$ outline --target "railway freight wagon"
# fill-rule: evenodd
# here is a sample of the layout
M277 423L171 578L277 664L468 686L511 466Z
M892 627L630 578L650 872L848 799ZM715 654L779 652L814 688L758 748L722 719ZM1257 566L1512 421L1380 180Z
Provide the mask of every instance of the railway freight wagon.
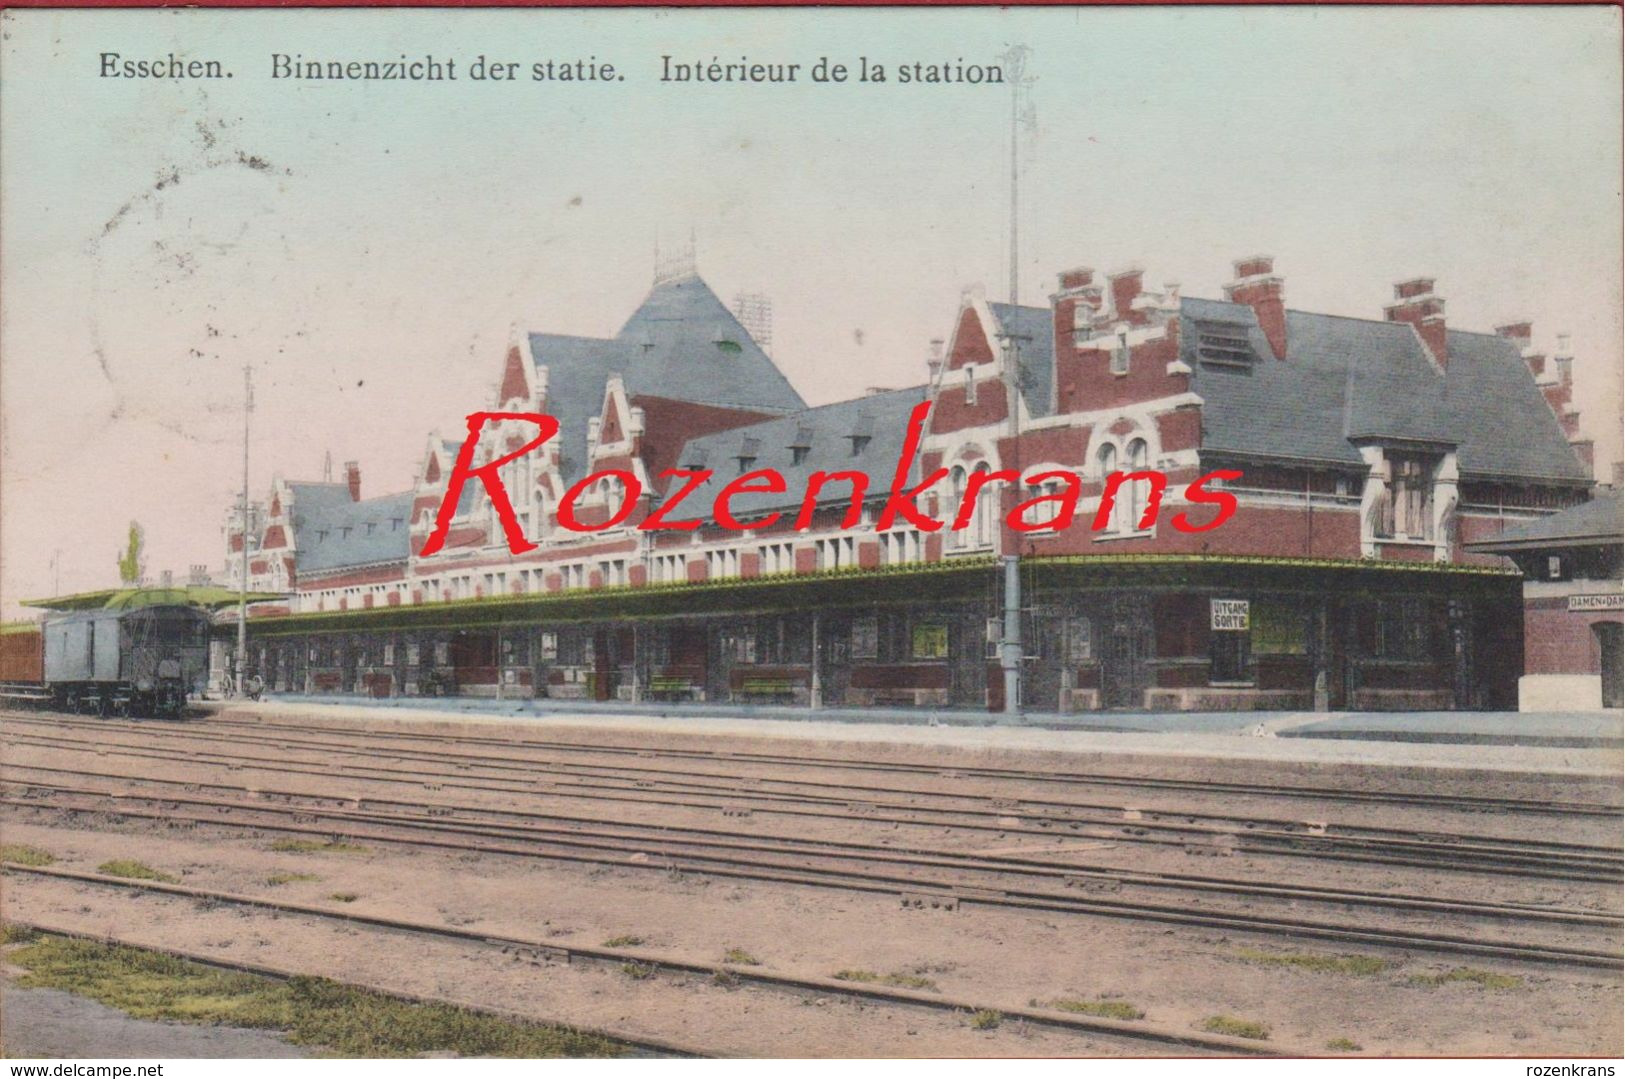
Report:
M208 615L196 608L180 605L153 605L124 610L102 609L51 613L39 625L8 625L0 634L0 700L33 702L71 711L128 715L178 715L190 690L201 684L207 669Z

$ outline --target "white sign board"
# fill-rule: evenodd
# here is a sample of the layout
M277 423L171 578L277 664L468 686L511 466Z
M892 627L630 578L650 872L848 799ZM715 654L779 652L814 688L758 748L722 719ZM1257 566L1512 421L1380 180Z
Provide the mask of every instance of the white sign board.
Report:
M1250 627L1249 617L1250 609L1250 600L1211 599L1210 603L1211 629L1215 631L1248 631Z
M1589 593L1568 596L1568 610L1572 612L1581 611L1613 611L1625 609L1625 597L1620 594Z

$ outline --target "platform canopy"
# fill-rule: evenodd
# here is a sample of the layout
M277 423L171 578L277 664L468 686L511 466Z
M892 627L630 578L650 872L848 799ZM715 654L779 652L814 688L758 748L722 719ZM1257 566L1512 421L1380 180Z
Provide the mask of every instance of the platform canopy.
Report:
M181 587L144 587L109 589L20 601L23 606L63 611L100 609L125 610L158 605L194 606L214 611L237 604L240 598L238 591L211 585L188 585ZM286 596L279 593L250 592L245 596L248 603L286 600Z

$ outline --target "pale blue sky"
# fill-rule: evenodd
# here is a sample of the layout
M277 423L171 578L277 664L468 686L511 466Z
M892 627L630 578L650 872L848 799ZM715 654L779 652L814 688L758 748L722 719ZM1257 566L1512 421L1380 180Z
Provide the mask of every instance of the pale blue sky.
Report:
M1304 9L661 12L5 12L0 64L0 237L4 446L0 602L48 590L51 549L61 546L64 590L107 585L125 521L148 526L151 570L219 561L220 524L237 483L238 365L260 365L253 480L318 474L324 452L361 461L369 494L406 486L430 427L456 431L462 413L486 403L509 327L608 336L648 289L656 232L671 241L697 231L701 271L726 300L743 288L774 298L776 359L812 402L920 381L928 338L945 335L963 286L1005 290L1006 98L999 88L968 86L695 86L658 83L661 54L683 59L992 61L1010 41L1031 44L1037 126L1025 157L1023 299L1042 302L1062 267L1144 265L1149 284L1178 280L1188 294L1216 296L1236 255L1274 253L1291 306L1378 318L1396 279L1436 275L1453 326L1480 330L1518 315L1536 320L1537 344L1572 330L1586 424L1611 460L1619 446L1620 38L1615 9ZM314 58L391 58L400 53L524 60L598 55L627 76L613 84L319 84L270 81L270 55L279 51ZM219 58L236 77L215 82L140 82L96 78L98 52Z

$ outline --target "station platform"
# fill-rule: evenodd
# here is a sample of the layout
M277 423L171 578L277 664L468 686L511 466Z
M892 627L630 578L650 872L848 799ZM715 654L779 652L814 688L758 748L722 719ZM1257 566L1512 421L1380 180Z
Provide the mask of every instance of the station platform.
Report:
M769 708L710 705L669 706L478 698L390 699L276 694L259 701L204 702L211 712L433 723L493 723L756 738L1029 752L1145 755L1617 776L1622 773L1625 717L1618 713L1109 713L1072 716L1029 714L1014 720L983 712Z

